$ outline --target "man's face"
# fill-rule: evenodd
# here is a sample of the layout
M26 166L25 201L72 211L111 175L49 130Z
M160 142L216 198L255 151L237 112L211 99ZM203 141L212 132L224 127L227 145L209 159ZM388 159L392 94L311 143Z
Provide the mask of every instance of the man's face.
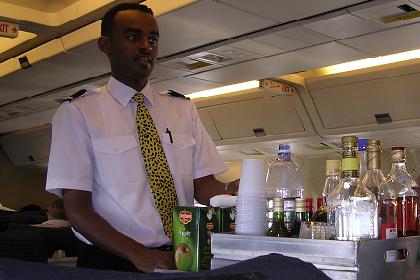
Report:
M146 79L150 76L157 58L158 48L159 31L157 23L153 16L149 14L134 10L126 10L116 14L114 21L115 25L109 39L109 47L108 54L111 64L113 75L134 81Z

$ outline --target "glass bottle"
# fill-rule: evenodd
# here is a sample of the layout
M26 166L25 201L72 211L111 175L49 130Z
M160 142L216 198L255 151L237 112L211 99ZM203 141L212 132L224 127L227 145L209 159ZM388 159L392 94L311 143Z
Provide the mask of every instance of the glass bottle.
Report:
M365 186L376 195L378 202L378 213L379 219L378 223L379 227L379 239L389 239L397 237L396 220L396 205L397 205L395 192L388 183L381 169L381 153L382 155L381 145L379 140L368 140L367 149L367 171L362 181Z
M391 159L392 163L390 172L387 177L387 179L397 196L397 227L398 237L403 237L417 235L417 228L416 224L418 203L418 193L412 188L417 186L417 185L408 172L405 164L406 156L404 147L391 147Z
M303 198L296 198L295 218L294 221L293 226L291 230L291 237L298 238L299 238L299 235L301 226L301 222L305 221L309 221L309 218L306 212L306 208L305 201Z
M323 200L321 205L315 213L313 217L312 216L312 221L319 222L323 222L327 223L327 199L328 197L338 184L340 178L341 162L340 160L326 160L326 177L322 194Z
M306 198L305 200L305 204L306 210L308 221L310 221L313 215L313 198Z
M363 179L367 169L367 143L369 139L359 139L358 142L358 148L359 168L359 177L361 180Z
M359 162L357 156L357 142L358 138L354 136L344 136L342 139L342 177L334 190L328 199L328 218L330 219L328 223L332 225L332 235L335 239L342 240L376 239L378 236L378 213L377 200L374 194L364 186L359 177Z
M277 197L273 199L273 221L267 232L267 236L282 237L286 237L288 236L288 232L284 224L284 215L283 211L284 211L283 199Z
M266 178L266 189L268 200L268 220L270 226L271 224L273 216L273 199L276 197L283 198L284 202L285 224L290 226L292 223L291 218L291 214L294 210L295 205L294 202L295 198L299 197L303 197L303 190L304 190L300 173L298 166L292 159L292 155L290 145L286 144L281 144L279 147L278 156L276 160L269 166Z

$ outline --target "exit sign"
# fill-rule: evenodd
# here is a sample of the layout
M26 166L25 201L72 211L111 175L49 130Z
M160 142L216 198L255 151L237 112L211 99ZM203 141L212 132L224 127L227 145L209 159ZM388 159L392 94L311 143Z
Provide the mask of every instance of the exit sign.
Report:
M19 25L12 23L1 21L0 22L0 37L14 38L18 37L19 29Z

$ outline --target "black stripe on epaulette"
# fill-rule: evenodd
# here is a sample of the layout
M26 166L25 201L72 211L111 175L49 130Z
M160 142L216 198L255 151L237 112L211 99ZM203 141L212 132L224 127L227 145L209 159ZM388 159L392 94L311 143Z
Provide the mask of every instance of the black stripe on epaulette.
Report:
M60 100L60 103L69 102L70 102L75 99L83 95L88 90L84 89L82 89L78 91L72 95L64 98Z
M172 90L168 90L167 94L168 94L174 97L184 98L185 99L190 100L190 98L182 94Z

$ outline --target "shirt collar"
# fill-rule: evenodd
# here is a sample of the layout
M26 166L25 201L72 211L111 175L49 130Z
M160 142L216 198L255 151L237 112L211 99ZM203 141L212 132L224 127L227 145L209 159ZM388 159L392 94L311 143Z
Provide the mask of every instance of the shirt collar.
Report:
M128 103L129 103L131 99L137 91L134 89L124 84L118 80L111 76L106 87L111 96L112 96L124 107L126 107ZM150 82L148 81L144 88L140 91L153 107L153 105L155 97L153 93L153 90L150 85Z

